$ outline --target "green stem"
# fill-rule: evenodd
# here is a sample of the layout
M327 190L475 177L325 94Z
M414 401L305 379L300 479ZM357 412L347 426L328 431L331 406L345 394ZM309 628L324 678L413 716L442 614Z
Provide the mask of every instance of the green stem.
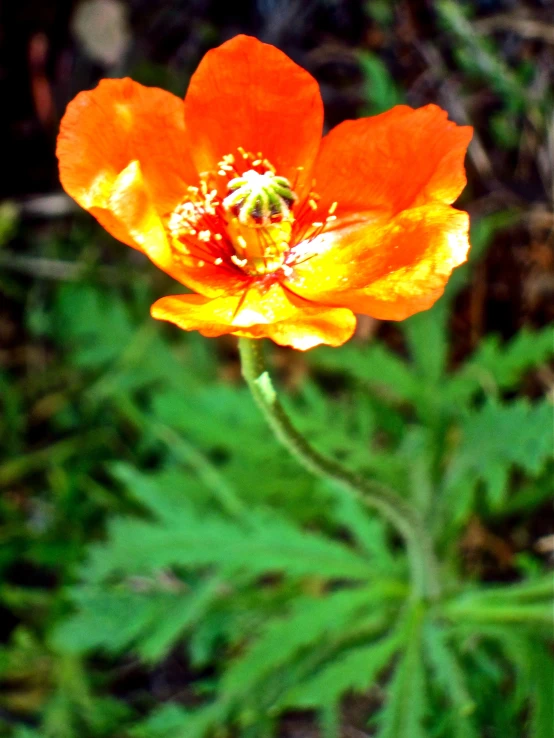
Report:
M438 570L430 539L419 516L412 506L397 494L380 483L360 477L346 469L337 462L322 455L314 449L293 425L280 402L264 362L260 340L240 338L239 345L243 375L255 399L276 437L305 468L316 475L333 482L342 490L357 497L363 504L379 511L394 527L405 541L412 569L412 581L415 595L419 598L426 597L435 601L439 595Z

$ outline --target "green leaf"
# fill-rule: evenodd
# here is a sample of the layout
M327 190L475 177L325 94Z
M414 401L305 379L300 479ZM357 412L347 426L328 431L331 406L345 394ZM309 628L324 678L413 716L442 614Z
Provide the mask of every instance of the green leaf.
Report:
M515 387L528 370L539 366L554 355L554 331L550 326L540 331L534 331L524 328L508 343L502 344L498 336L493 335L483 339L474 353L460 368L450 381L447 390L451 404L467 402L476 390L480 389L490 394L495 394L500 390L507 390Z
M122 587L115 591L84 588L74 593L74 601L78 609L76 613L67 619L53 632L52 644L61 650L71 653L82 653L97 649L113 653L120 653L127 649L146 644L155 644L156 648L149 646L150 654L163 655L173 642L167 642L167 630L172 626L171 635L176 640L189 620L189 610L194 610L194 600L188 593L179 595L152 591L142 593ZM156 587L156 582L136 582L135 587ZM176 615L180 628L175 629Z
M502 683L508 683L508 669L512 668L516 686L506 697L506 704L501 713L511 713L511 720L518 719L523 711L527 716L527 730L525 734L532 738L550 738L554 721L554 702L552 698L554 685L554 658L548 646L537 637L537 629L532 627L515 629L509 624L476 624L464 621L462 626L457 626L454 632L463 635L471 645L472 654L488 677L495 683L495 694ZM493 664L489 659L490 669L486 668L488 656L482 641L486 644L496 642L507 658L505 672L499 670L497 661ZM480 706L486 713L490 713L490 699ZM552 626L546 633L546 637L550 642ZM475 668L469 673L475 676ZM484 679L481 686L486 687ZM476 695L481 702L481 695Z
M316 674L290 690L284 699L283 704L296 708L324 708L338 702L342 696L351 691L362 692L369 689L380 673L390 662L395 654L401 646L401 637L395 632L367 645L359 645L343 653L318 670Z
M365 95L368 101L367 110L367 115L374 115L386 111L402 102L404 98L384 62L375 54L369 51L358 52L358 55L364 80Z
M432 309L418 313L402 323L402 330L406 337L416 373L421 381L435 386L435 390L445 371L448 345L446 331L446 320L448 315L445 303L439 300Z
M95 547L88 569L88 578L97 581L114 572L125 572L129 575L155 571L173 566L197 567L214 566L223 572L241 572L258 575L282 572L290 576L314 575L323 578L353 580L372 579L372 563L344 544L322 535L305 531L288 520L270 512L251 512L245 524L241 525L220 515L202 513L183 501L182 509L170 520L154 523L122 518L111 523L110 545Z
M231 666L224 676L222 682L222 693L228 697L247 694L265 675L278 669L289 661L301 650L311 645L327 648L334 641L345 637L364 613L375 613L384 607L387 599L387 586L377 585L358 589L351 589L335 592L319 599L300 598L294 603L291 615L272 621L242 659Z
M533 579L503 586L498 585L478 588L471 592L463 595L465 600L473 599L488 603L495 602L505 603L509 602L525 604L523 603L539 602L543 600L549 602L554 600L554 580L550 574L547 574Z
M338 524L345 526L360 550L365 552L371 559L377 573L392 575L398 571L400 562L397 557L392 555L387 537L386 525L376 516L371 516L361 502L352 496L346 496L336 491L336 487L329 485L329 495L333 495L335 506L335 518Z
M453 457L445 479L446 495L453 495L456 490L464 489L466 495L478 481L483 481L490 508L498 510L506 498L508 473L515 466L531 475L538 475L553 455L552 436L552 405L546 401L532 405L525 399L519 399L503 406L491 400L482 408L467 415L461 423L461 442Z
M551 653L544 646L543 642L537 640L531 644L530 652L531 664L531 682L530 697L531 707L530 730L530 738L551 738L554 721L554 660Z
M341 370L347 372L356 379L379 389L393 400L407 400L412 401L417 397L420 387L419 379L410 369L409 365L382 344L376 342L362 348L353 344L342 347L340 352L324 348L317 349L310 358L314 361L316 366L329 370Z
M473 597L461 596L445 604L442 609L443 615L454 623L472 623L477 630L479 624L511 624L538 630L543 627L545 633L548 628L552 628L553 623L552 602L526 603L519 603L508 600L495 602L477 594Z
M402 736L413 738L427 738L427 734L423 724L427 709L426 684L426 676L422 650L423 611L417 607L410 615L407 625L407 631L405 639L407 645L395 669L394 674L387 690L387 696L385 704L377 716L380 727L377 738L398 738Z
M128 734L134 738L204 738L208 731L215 727L221 728L225 716L221 709L216 705L192 712L177 705L167 704L155 711L146 719L131 729Z
M475 709L475 704L467 689L465 676L462 668L446 637L444 629L430 621L425 624L423 633L424 639L424 652L427 660L434 674L437 686L447 697L453 709L453 713L448 714L449 734L454 738L478 738L478 734L471 716Z
M176 734L184 728L190 716L190 711L176 704L166 704L156 710L145 719L131 729L128 733L135 738L174 738Z
M130 339L133 333L133 328L129 314L123 302L106 292L100 292L97 288L84 284L67 284L62 286L58 292L55 309L56 323L56 333L63 336L64 345L71 350L73 361L79 367L95 368L118 358L122 349Z

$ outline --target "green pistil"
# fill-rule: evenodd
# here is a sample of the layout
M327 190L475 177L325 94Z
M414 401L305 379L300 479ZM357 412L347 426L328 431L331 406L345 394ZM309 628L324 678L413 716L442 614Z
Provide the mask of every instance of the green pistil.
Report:
M290 218L290 208L297 198L289 182L285 177L277 176L268 171L263 174L253 170L249 170L242 175L229 181L228 186L228 194L223 203L224 207L235 214L242 224L253 226L266 226L273 223L281 222Z

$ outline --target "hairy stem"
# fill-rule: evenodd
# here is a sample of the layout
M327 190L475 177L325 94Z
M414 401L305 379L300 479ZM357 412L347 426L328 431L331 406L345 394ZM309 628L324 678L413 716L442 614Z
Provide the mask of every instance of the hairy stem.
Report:
M275 436L304 467L314 474L330 481L346 493L355 495L365 505L375 509L389 521L405 541L411 565L414 594L418 597L436 600L439 595L438 570L430 538L416 510L396 493L380 483L360 477L332 459L328 458L316 451L293 425L279 400L270 376L265 366L260 340L241 338L239 344L242 373L253 395Z

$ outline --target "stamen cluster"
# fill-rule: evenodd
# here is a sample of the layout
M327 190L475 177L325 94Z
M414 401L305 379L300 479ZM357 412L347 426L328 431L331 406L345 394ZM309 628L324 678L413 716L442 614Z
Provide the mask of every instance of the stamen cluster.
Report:
M294 246L318 236L335 217L334 213L337 203L333 204L324 220L310 220L318 209L318 195L312 191L300 206L293 185L287 178L277 175L274 166L258 152L257 156L239 147L237 156L228 153L219 163L217 173L208 173L202 176L199 187L187 187L187 196L171 214L168 224L176 257L195 261L195 266L202 267L209 263L232 270L238 269L250 275L262 275L273 274L280 270L287 274L295 263Z

